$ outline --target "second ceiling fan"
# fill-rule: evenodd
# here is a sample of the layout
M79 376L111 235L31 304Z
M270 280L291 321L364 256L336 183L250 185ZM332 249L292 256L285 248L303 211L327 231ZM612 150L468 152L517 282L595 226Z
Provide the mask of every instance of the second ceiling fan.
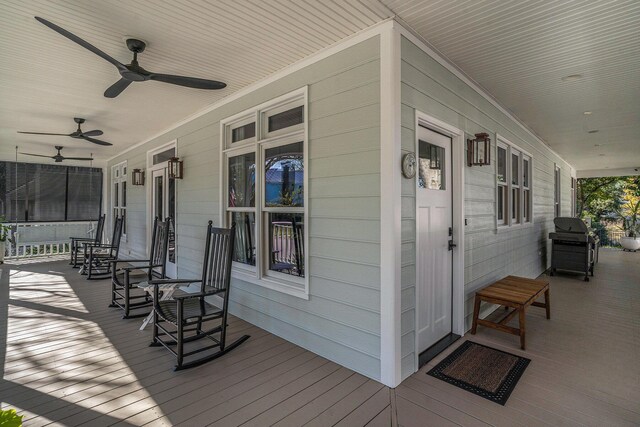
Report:
M114 65L117 69L121 76L121 79L111 86L104 93L104 97L113 98L117 96L133 82L138 82L151 80L173 84L192 88L214 90L226 87L225 83L219 81L165 74L154 73L146 70L139 65L137 59L138 53L142 53L147 45L141 40L131 38L126 40L127 48L133 52L133 58L130 64L125 65L79 37L41 17L34 17L41 23L85 48Z
M78 126L76 131L69 134L53 133L36 132L18 131L18 133L25 134L37 135L60 136L66 136L77 139L82 139L95 144L106 146L110 146L114 144L101 140L93 138L95 136L99 136L103 134L103 130L93 130L85 132L81 131L81 125L85 122L85 118L74 118L74 120Z
M57 154L53 156L42 155L38 154L20 152L20 154L25 155L39 157L51 158L56 162L62 162L66 160L92 161L94 157L65 157L61 155L61 150L65 147L61 146L55 146L56 151L57 149Z

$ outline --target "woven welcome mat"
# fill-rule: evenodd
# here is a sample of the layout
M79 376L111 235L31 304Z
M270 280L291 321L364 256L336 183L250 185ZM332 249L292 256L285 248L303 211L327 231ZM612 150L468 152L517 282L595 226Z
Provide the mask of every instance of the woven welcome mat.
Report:
M427 373L427 374L492 401L504 405L531 360L470 341L466 341L452 353Z

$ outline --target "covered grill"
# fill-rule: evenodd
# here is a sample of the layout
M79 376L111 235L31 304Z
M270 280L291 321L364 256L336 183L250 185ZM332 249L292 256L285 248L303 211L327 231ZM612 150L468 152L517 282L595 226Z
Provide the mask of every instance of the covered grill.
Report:
M580 218L566 217L558 217L554 219L555 228L555 232L550 233L549 237L552 241L551 275L555 273L557 269L579 272L585 274L584 281L589 281L589 272L593 276L594 265L597 261L599 244L599 239L590 233L586 224Z

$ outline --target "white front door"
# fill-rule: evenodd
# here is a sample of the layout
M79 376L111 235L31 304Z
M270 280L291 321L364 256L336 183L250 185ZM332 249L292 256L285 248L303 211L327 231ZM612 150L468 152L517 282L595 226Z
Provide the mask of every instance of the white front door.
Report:
M417 282L416 286L417 300L416 308L418 333L418 349L421 353L452 332L452 280L453 254L449 243L452 239L452 190L451 155L452 143L451 138L433 131L422 126L418 126L418 166L416 196L417 210L416 222L417 238Z
M148 232L152 235L153 218L157 217L163 219L169 217L171 221L169 229L169 245L167 257L167 268L166 273L169 278L177 278L175 223L176 201L175 180L168 178L168 167L156 167L151 172L152 183L151 200L151 219Z

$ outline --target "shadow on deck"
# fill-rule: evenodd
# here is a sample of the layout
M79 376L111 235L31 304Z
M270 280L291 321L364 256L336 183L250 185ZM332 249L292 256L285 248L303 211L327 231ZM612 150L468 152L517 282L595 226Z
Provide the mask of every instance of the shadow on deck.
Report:
M64 425L144 425L256 425L341 425L390 424L390 392L388 388L236 318L231 318L229 338L248 333L252 338L237 349L218 360L190 370L173 372L175 360L164 348L149 348L150 330L138 331L142 319L123 320L118 310L108 308L109 280L88 282L63 261L2 266L2 362L3 377L0 387L3 408L13 407L25 414L25 425L34 426L52 423Z
M546 321L543 310L530 309L527 314L527 352L520 352L516 337L481 327L472 340L533 359L505 407L502 407L424 374L454 348L449 349L393 390L301 348L237 318L231 318L230 337L248 333L251 339L223 358L194 369L173 373L174 359L164 348L149 348L150 330L138 331L142 319L121 320L121 313L108 307L109 280L88 282L63 261L1 265L0 292L0 353L3 378L0 384L2 407L14 407L25 415L25 425L161 425L276 425L285 426L310 425L379 426L472 425L640 425L640 254L603 250L594 280L585 284L578 276L564 275L551 277L552 319Z

